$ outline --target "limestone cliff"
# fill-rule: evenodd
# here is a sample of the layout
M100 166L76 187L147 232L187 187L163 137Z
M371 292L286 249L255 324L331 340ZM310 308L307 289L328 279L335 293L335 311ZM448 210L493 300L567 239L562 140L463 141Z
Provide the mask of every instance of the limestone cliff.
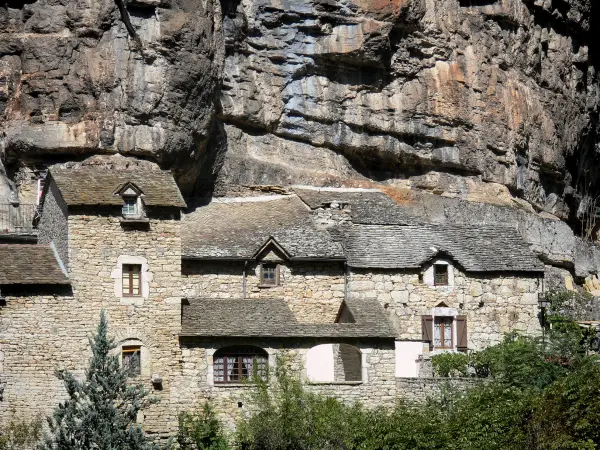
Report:
M597 167L600 46L600 5L592 0L156 0L0 0L0 149L2 155L0 199L26 190L15 187L31 168L103 154L118 153L149 160L174 168L184 192L192 196L233 194L255 185L384 186L428 192L457 200L508 206L517 214L553 214L579 233L581 212L600 191ZM573 233L559 221L537 239L542 241ZM545 245L540 250L552 264L570 266ZM484 217L469 216L465 221L486 221ZM583 272L599 270L594 261Z

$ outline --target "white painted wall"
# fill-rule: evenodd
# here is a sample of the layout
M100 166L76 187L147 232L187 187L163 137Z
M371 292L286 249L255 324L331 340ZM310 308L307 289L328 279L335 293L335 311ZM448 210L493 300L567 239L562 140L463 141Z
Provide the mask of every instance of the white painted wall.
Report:
M395 373L396 377L418 377L418 372L419 366L417 361L418 357L423 354L424 344L421 342L397 341L395 343Z
M307 376L309 381L320 382L331 382L335 381L334 372L334 361L333 344L322 344L312 348L307 352L306 359Z

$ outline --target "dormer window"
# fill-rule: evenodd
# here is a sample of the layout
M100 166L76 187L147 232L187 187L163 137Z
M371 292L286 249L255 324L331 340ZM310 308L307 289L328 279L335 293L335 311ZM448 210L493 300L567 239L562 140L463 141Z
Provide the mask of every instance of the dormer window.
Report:
M115 191L115 195L119 195L123 198L123 203L121 212L123 217L126 221L144 221L144 212L142 199L143 197L143 192L134 183L128 182L121 186Z

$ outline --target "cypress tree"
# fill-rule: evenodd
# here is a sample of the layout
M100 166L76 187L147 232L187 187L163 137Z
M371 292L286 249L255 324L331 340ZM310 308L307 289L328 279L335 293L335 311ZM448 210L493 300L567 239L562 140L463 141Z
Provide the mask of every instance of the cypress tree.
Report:
M83 381L76 379L70 371L56 371L56 376L64 382L69 398L58 405L48 420L50 433L46 435L40 450L147 450L157 448L145 435L136 420L139 411L156 400L148 397L148 391L141 385L128 385L128 369L121 367L117 355L111 354L111 350L116 347L114 341L108 337L108 321L103 310L96 333L90 340L92 357Z

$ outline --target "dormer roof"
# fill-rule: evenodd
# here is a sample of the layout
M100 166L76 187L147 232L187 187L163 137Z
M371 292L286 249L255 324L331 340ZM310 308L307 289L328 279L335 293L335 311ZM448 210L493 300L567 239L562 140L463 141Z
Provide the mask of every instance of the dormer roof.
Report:
M78 169L50 169L48 181L55 183L62 197L68 206L101 205L110 205L119 206L123 204L122 194L130 189L143 194L144 204L148 206L178 207L185 208L186 204L172 175L169 171L157 170L116 170L93 167L86 167Z
M129 181L116 188L118 189L114 193L115 195L126 196L138 196L143 195L143 191L134 183Z

